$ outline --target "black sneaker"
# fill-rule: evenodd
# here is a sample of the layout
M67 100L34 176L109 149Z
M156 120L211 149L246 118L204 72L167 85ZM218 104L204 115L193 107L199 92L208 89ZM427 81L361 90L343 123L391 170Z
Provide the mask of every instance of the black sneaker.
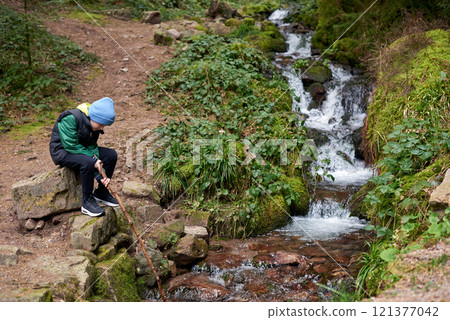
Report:
M83 204L81 208L82 213L89 216L94 217L100 216L101 215L105 213L104 209L99 206L96 201L93 195L89 196L86 200L83 200Z
M102 193L99 189L96 189L93 195L96 201L101 204L104 204L108 206L115 207L119 206L119 205L118 201L107 191L103 191Z

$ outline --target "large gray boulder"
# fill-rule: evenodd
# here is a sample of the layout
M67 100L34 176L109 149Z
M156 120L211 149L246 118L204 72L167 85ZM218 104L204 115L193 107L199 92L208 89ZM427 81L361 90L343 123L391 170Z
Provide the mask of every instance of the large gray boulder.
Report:
M126 195L140 197L147 197L153 202L157 204L161 203L160 202L160 198L157 191L155 187L138 181L125 181L123 185L123 191Z
M115 211L110 208L106 208L104 216L93 218L85 215L81 215L73 217L72 229L70 243L71 249L79 249L93 252L102 244L107 243L111 236L117 232L117 220Z
M31 287L44 287L51 288L53 292L53 300L66 301L74 301L78 299L85 299L89 298L92 292L91 287L95 279L95 269L88 257L79 256L55 257L51 255L43 255L28 264L28 268L42 275L46 282L37 280Z
M206 228L201 226L185 226L184 231L185 234L188 235L190 234L203 239L207 241L209 240L209 236L208 232Z
M82 194L81 183L78 175L73 171L67 168L59 167L51 171L34 176L28 179L17 182L12 187L13 208L19 219L40 218L63 212L79 209L81 206Z

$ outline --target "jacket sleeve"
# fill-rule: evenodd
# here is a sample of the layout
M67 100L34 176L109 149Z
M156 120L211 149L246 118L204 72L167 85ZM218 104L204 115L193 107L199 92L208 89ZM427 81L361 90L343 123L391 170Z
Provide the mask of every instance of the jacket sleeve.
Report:
M87 155L91 157L96 156L99 158L98 146L96 145L90 146L87 148L80 144L78 138L76 118L72 115L68 115L61 120L58 124L58 128L62 145L67 152L74 154L83 154ZM95 163L96 159L93 159L93 163Z

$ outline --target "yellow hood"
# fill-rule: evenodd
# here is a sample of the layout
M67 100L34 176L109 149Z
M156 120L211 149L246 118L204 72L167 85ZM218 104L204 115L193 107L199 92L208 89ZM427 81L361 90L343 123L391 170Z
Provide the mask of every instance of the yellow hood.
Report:
M89 111L88 111L90 106L92 105L88 103L84 103L80 105L76 108L80 110L85 114L87 115L85 116L89 116Z

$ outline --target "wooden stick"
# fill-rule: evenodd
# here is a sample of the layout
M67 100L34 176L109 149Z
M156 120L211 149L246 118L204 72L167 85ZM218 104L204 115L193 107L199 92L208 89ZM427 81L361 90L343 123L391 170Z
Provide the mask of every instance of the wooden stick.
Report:
M120 198L117 194L112 188L110 182L107 188L111 194L118 202L127 220L137 237L140 244L142 250L147 260L147 261L155 276L159 291L164 302L167 301L162 288L161 284L160 279L145 249L145 245L138 231L126 210ZM101 164L100 165L100 173L104 179L108 179L105 173Z

